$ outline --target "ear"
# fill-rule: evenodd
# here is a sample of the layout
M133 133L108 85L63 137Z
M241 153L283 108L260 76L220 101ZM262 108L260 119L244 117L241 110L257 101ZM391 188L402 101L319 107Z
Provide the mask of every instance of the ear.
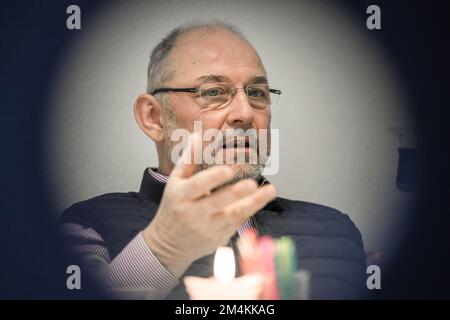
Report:
M151 95L146 93L140 95L136 100L134 107L134 112L135 118L139 126L146 135L150 137L153 141L158 142L162 142L164 139L162 118L161 115L161 104Z

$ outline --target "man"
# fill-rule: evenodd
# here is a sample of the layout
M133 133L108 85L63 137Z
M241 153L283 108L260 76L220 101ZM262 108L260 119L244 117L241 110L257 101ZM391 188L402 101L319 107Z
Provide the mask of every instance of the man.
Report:
M214 129L226 134L230 129L270 129L272 95L279 95L280 91L269 88L265 69L257 52L235 27L222 23L188 25L175 29L153 50L149 64L147 93L140 95L135 102L135 116L139 126L156 144L159 162L159 168L145 170L139 192L106 194L71 206L61 216L60 223L74 249L86 257L93 255L102 257L107 264L110 286L116 290L126 289L145 290L149 298L188 298L181 280L186 275L211 276L213 255L217 247L228 243L234 246L236 239L244 235L246 230L255 230L259 236L268 235L275 237L289 235L295 240L298 253L298 266L311 272L311 298L341 298L356 297L365 282L365 257L360 233L348 217L336 210L316 204L277 198L275 188L262 177L260 163L229 164L176 162L173 157L175 145L173 134L177 128L194 132L194 121L200 121L203 130ZM250 152L246 139L237 141L221 146L232 151L232 155ZM182 158L192 160L199 137L193 134ZM202 148L206 145L200 141Z

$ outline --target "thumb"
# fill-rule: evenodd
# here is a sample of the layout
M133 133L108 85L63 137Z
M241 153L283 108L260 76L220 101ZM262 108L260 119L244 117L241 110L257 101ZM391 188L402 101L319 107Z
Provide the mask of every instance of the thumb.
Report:
M181 178L187 178L193 175L195 171L195 152L196 148L201 148L201 143L200 136L195 133L191 133L188 137L187 142L183 150L181 157L178 159L177 163L171 173L170 177Z

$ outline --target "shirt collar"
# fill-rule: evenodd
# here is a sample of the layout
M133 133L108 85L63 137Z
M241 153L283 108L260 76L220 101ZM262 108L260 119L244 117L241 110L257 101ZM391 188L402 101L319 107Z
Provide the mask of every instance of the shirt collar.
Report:
M163 174L158 173L156 168L148 168L148 172L151 176L154 179L160 182L165 183L168 181L168 176L163 175Z

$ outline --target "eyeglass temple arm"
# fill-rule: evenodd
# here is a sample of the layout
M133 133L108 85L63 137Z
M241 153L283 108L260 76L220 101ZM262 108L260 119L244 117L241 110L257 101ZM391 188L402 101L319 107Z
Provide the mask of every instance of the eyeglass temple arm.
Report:
M281 93L281 91L276 89L269 89L269 92L280 95Z
M190 92L194 93L198 92L198 89L196 88L158 88L160 89L156 89L152 92L150 93L153 95L158 93L167 92Z

